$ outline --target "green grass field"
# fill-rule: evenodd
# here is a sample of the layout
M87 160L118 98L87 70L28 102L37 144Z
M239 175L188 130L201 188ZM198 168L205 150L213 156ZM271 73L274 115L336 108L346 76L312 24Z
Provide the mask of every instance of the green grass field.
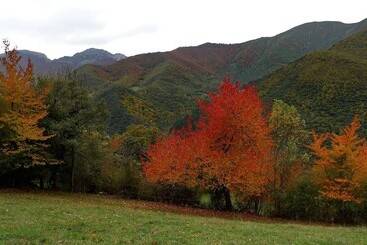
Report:
M156 204L124 200L111 197L101 197L93 195L78 195L58 193L44 194L3 191L0 195L0 244L89 244L93 243L112 244L248 244L367 244L367 227L342 227L301 224L280 222L276 223L269 220L247 220L237 218L231 219L202 216L205 211L193 212L193 209L177 208L162 204L162 208L157 208L160 204Z

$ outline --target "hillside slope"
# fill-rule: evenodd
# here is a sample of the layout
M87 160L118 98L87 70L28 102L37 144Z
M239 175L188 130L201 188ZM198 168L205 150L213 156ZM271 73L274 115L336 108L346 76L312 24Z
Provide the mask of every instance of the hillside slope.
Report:
M327 49L337 42L355 33L367 29L367 19L358 23L350 24L346 24L339 22L314 22L303 24L273 37L260 38L248 42L237 44L219 44L207 43L197 46L180 48L167 52L150 53L130 57L121 61L108 66L93 68L108 74L108 80L119 81L129 86L144 86L150 83L157 82L161 76L176 71L171 68L181 69L190 74L210 80L220 79L224 76L228 75L235 80L240 80L243 82L248 82L256 80L288 63L293 61L312 51Z
M339 22L313 22L298 26L290 30L273 37L262 38L239 44L219 44L207 43L199 46L179 48L169 52L148 53L130 57L107 66L86 65L76 71L85 84L93 89L99 90L99 86L105 86L106 82L110 84L120 84L128 88L141 98L147 101L167 116L164 120L164 125L172 125L175 121L191 111L197 98L205 96L207 92L213 89L224 77L228 76L235 80L239 80L245 83L258 79L312 51L327 49L337 42L361 30L367 29L367 20L352 24L346 24Z
M365 136L367 133L367 30L338 43L328 50L317 52L307 55L301 59L275 72L260 82L259 87L266 102L270 102L274 99L281 99L288 103L296 106L300 111L310 129L314 128L321 132L330 131L336 132L350 122L354 115L358 114L361 118L364 128Z

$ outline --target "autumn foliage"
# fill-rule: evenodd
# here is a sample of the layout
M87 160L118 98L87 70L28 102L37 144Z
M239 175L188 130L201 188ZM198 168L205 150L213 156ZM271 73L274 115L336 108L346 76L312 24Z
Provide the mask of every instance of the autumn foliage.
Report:
M199 187L211 190L225 190L243 197L259 197L265 192L265 188L269 180L271 170L270 161L270 155L272 147L269 128L263 114L262 103L254 87L248 86L242 89L239 84L233 84L227 80L222 83L217 93L210 94L208 101L202 100L198 102L201 116L195 127L189 125L185 128L174 132L149 148L148 153L148 160L144 165L144 173L150 181L184 185L190 187Z
M16 139L21 141L28 140L46 140L48 137L44 135L44 128L39 127L39 123L47 114L47 108L44 100L48 90L44 88L38 88L33 82L33 68L30 61L25 69L21 68L19 64L21 58L15 49L11 50L9 49L9 45L5 40L5 56L1 60L2 65L5 67L5 73L0 75L0 92L7 108L5 112L0 117L0 124L6 127L12 131Z
M322 135L314 134L313 137L313 142L310 147L317 159L313 168L315 179L316 182L321 185L321 195L328 199L346 202L353 202L357 203L361 202L358 191L367 179L367 140L359 137L357 132L361 125L359 119L356 117L349 126L343 129L341 134L320 134Z
M20 157L15 162L13 167L23 165L32 165L50 163L58 162L51 157L46 150L47 146L44 142L52 136L45 134L45 129L40 126L40 122L48 115L45 101L49 88L46 86L39 86L33 78L33 67L30 60L25 69L20 66L20 62L21 58L15 49L10 50L8 41L4 41L5 49L5 55L1 60L1 64L5 68L5 72L0 74L0 95L4 107L0 114L0 127L3 131L1 132L6 136L1 139L1 146L0 151L9 157L14 156Z

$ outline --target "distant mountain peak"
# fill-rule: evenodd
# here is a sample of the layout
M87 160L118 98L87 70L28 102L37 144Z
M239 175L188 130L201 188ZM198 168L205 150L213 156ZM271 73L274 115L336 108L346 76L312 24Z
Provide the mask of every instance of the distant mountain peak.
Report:
M85 50L77 53L72 56L83 55L100 55L109 56L115 59L117 61L125 58L128 57L121 53L117 53L113 54L103 49L93 48L89 48Z
M72 56L66 56L53 60L49 59L46 55L42 53L29 50L18 50L19 55L22 57L20 65L25 66L29 58L34 66L34 70L36 74L52 74L61 72L66 71L70 71L80 67L87 64L98 65L110 65L127 57L120 53L113 54L103 49L91 48L86 49L86 50L76 53ZM4 54L0 54L0 57L5 55Z
M127 58L127 56L121 53L117 53L113 54L113 56L117 62L118 61L119 61L123 59Z
M28 50L18 50L18 52L22 57L22 55L29 56L34 56L40 58L49 60L49 59L44 53Z
M91 48L89 48L85 50L77 53L72 56L83 55L112 55L111 53L103 49Z

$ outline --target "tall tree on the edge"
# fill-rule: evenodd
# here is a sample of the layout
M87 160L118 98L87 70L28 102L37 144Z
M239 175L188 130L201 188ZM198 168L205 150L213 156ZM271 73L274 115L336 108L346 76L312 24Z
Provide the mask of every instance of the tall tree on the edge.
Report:
M258 200L263 194L270 179L271 166L269 160L272 148L272 143L268 126L262 114L263 110L261 101L254 87L246 87L241 89L239 85L234 85L230 81L226 81L221 84L218 92L209 95L210 101L199 101L201 116L194 131L191 127L174 132L149 148L148 159L145 164L145 174L150 181L185 185L189 187L198 187L213 191L215 194L224 196L226 208L231 209L232 205L230 192L236 194L236 198L243 198L249 200Z
M48 88L39 84L33 77L33 67L30 60L24 70L19 64L21 58L15 49L9 49L9 42L4 41L5 51L5 56L0 60L5 69L4 73L0 73L0 92L2 108L0 115L0 126L2 138L0 149L4 155L10 158L18 157L9 169L16 169L22 167L27 167L39 164L44 164L48 161L45 157L45 144L41 143L52 137L45 134L45 129L40 126L40 121L47 116L47 110L45 100L48 92ZM11 162L8 158L8 163Z

